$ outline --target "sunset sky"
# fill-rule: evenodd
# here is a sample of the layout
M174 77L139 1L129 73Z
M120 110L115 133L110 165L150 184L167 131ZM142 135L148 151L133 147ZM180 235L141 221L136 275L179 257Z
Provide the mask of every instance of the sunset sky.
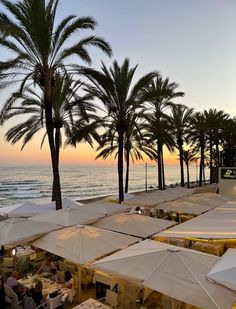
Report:
M223 110L232 116L236 116L236 0L230 0L135 0L60 0L58 15L58 20L70 14L76 14L80 16L87 15L93 16L99 24L94 33L103 36L112 45L114 56L112 60L95 50L91 51L94 67L99 68L101 59L109 66L115 58L120 62L126 57L130 58L132 66L138 64L137 78L153 70L159 71L164 78L169 77L171 81L179 82L180 90L187 94L178 102L194 108L198 111L212 107ZM1 145L0 158L0 163L15 163L19 164L32 163L45 163L50 162L49 150L45 145L40 151L40 135L36 138L21 152L21 143L14 146L4 143L4 132L15 122L11 121L0 129L0 141ZM76 149L68 148L62 150L61 163L94 163L95 154L89 146L82 144ZM166 155L166 163L173 164L173 157ZM1 48L0 57L7 58L7 52ZM7 92L3 92L1 96L1 105L7 96ZM95 162L97 164L101 163L101 160ZM84 32L85 35L92 32Z

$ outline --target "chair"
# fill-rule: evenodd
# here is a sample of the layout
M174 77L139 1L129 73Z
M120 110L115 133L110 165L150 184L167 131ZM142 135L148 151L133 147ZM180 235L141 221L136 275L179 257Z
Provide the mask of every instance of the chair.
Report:
M58 264L60 271L66 271L67 269L67 264L63 261L58 261Z
M11 289L13 288L11 288L6 285L4 285L5 289L6 296L5 299L8 304L9 304L9 308L19 308L18 299L17 294Z
M104 303L110 306L112 307L110 308L117 308L118 304L118 293L116 293L111 290L107 289L106 292L106 294L105 298L98 300L100 301L104 301Z
M94 271L89 271L84 268L82 269L81 270L81 285L82 285L85 287L85 291L87 291L87 286L92 283L93 283Z
M57 276L58 282L63 282L64 280L64 273L66 272L62 271L57 271Z
M8 276L8 275L12 273L14 266L14 258L12 257L8 258L3 258L3 276L5 280Z
M77 299L78 298L79 286L79 280L77 275L73 275L72 278L73 276L74 286L75 293L74 297Z

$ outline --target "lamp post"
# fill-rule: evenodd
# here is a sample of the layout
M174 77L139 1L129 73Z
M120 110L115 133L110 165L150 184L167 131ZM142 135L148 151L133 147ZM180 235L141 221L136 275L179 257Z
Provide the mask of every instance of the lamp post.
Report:
M145 163L145 192L147 192L147 163Z
M196 160L196 185L198 188L198 160Z

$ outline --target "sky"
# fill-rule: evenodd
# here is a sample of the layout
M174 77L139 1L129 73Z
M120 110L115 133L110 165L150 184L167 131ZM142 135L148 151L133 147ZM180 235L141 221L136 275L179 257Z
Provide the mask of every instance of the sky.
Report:
M93 16L98 23L95 34L102 36L111 44L113 51L112 60L94 48L91 52L94 67L99 69L101 59L109 67L114 59L121 63L126 57L130 58L131 66L138 64L136 79L149 72L155 70L159 71L164 78L169 77L171 81L177 82L180 90L185 92L185 97L178 101L198 111L211 108L222 109L232 116L236 115L236 1L232 0L121 0L60 0L57 18L58 21L69 14L75 14L79 16ZM36 137L22 152L20 143L13 146L4 142L4 133L15 122L9 121L0 131L0 163L15 163L19 164L32 163L50 163L50 155L46 145L40 151L40 135ZM68 148L61 151L61 163L100 164L105 162L100 160L94 161L96 154L88 145L80 144L76 149ZM166 153L166 164L176 163L175 159ZM76 35L73 39L76 40L81 35L87 35L92 33L88 31ZM1 48L0 57L6 57L7 52ZM115 162L110 159L104 163L109 164ZM79 59L75 58L75 62L80 63ZM6 94L4 92L1 97L5 98Z

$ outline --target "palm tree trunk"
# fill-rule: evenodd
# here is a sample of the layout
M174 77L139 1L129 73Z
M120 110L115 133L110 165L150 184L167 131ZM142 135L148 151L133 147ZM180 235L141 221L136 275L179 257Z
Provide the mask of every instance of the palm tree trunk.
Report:
M183 154L183 150L182 141L180 140L178 141L179 153L180 163L181 179L181 186L184 187L184 165Z
M217 137L216 146L216 151L217 163L217 167L219 167L220 158L219 149L219 141Z
M204 160L204 143L201 143L200 150L201 153L200 158L200 164L199 179L199 186L202 187L203 177Z
M126 153L126 157L127 155L126 160L126 176L125 189L125 193L128 193L129 175L129 172L130 158L129 150L127 148Z
M187 185L189 189L190 187L190 180L189 169L189 165L190 164L186 163L187 173Z
M60 181L58 164L57 159L56 146L55 148L53 132L54 131L53 124L52 110L51 93L51 81L49 77L45 82L44 93L45 115L46 121L46 127L49 144L51 159L53 174L53 183L55 198L56 205L56 209L62 209L61 194Z
M161 158L162 172L162 181L163 189L165 189L165 176L164 163L163 150L163 146L162 144L161 154Z
M161 154L161 146L159 142L157 144L157 156L158 172L158 186L159 190L162 190L163 189L162 184L162 169Z
M123 179L123 158L124 138L124 134L121 130L121 132L119 132L118 143L118 178L119 196L119 203L121 203L124 199Z
M203 166L203 181L204 185L206 185L205 172L205 163Z
M213 146L212 139L210 136L210 146L209 144L210 148L210 181L211 185L213 181L213 169L212 171L213 167Z
M56 157L58 168L59 171L59 160L60 144L60 128L56 128L55 133L55 141L56 153ZM53 181L53 187L52 196L52 200L55 200L56 196L56 186L54 180ZM60 176L59 177L60 179ZM59 184L60 186L60 183Z

